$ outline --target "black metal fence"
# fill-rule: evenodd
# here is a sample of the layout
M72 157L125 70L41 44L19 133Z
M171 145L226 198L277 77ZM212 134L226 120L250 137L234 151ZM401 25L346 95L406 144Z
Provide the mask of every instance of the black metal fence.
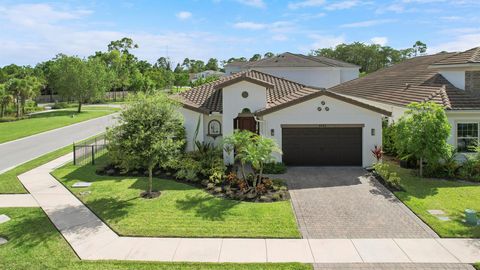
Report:
M95 159L100 155L106 152L107 141L105 135L104 134L88 139L84 141L73 143L73 164L78 165L95 164Z

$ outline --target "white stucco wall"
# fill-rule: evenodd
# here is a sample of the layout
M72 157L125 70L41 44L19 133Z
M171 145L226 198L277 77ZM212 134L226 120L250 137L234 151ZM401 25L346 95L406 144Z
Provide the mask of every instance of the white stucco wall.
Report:
M450 144L455 147L457 147L457 140L456 142L457 136L456 137L457 132L457 123L466 123L473 122L480 123L480 111L473 111L467 112L469 111L460 112L452 111L448 111L446 112L448 119L448 120L452 128L451 136L449 137L448 142Z
M248 108L253 113L260 109L265 108L267 100L266 87L245 81L242 81L223 88L222 92L223 102L223 113L222 117L223 131L223 136L228 136L234 133L234 125L233 121L244 108ZM233 155L225 153L225 159L227 163L233 162ZM249 94L247 98L242 98L242 92L246 90Z
M372 111L329 97L322 96L263 116L267 137L274 138L281 148L282 142L282 133L281 124L364 124L362 136L363 137L362 154L363 159L362 166L366 167L372 165L375 160L370 150L376 146L382 146L382 115ZM330 110L328 112L324 110L318 112L317 107L321 106L320 101L325 101ZM274 137L270 136L270 129L274 129ZM277 161L281 161L281 155L276 155ZM371 136L371 129L375 129L375 135Z
M219 146L221 143L223 137L219 136L214 138L210 136L208 136L208 125L211 120L216 120L220 122L221 123L222 133L223 131L222 115L218 114L214 113L216 114L207 115L203 115L203 129L202 131L204 135L204 141L208 143L212 143L215 146Z
M465 71L463 70L441 70L438 72L442 75L450 82L455 86L460 89L466 90L465 89Z
M280 67L272 67L270 68L253 68L256 70L278 77L283 78L300 83L310 86L328 88L332 87L341 83L341 72L340 68L335 68L331 67L325 68L320 67L314 68L294 68L290 67L286 68Z
M340 69L341 73L341 83L355 79L359 77L359 68L342 68Z
M238 66L225 66L225 73L226 75L230 75L234 73L238 73L238 72L242 71L242 68Z
M186 132L186 137L187 143L186 150L188 151L192 151L193 149L193 139L197 125L197 124L200 118L200 129L198 133L197 140L202 141L204 140L204 135L205 133L203 129L204 126L203 121L204 119L203 114L184 108L180 108L180 111L184 118L184 125Z
M359 101L363 103L369 104L376 107L392 112L392 116L389 118L393 121L398 121L398 120L404 113L407 109L406 107L401 106L397 106L385 103L377 102L365 99L352 96L344 95L346 97Z

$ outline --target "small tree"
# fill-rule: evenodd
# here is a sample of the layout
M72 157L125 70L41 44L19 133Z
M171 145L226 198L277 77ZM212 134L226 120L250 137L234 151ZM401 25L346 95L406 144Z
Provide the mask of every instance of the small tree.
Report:
M13 100L13 96L7 91L5 84L0 84L0 118L3 118L7 107Z
M443 107L433 102L423 103L412 103L407 106L408 109L403 117L397 122L394 137L395 146L402 158L414 157L420 161L420 176L423 176L423 161L436 162L448 153L449 147L447 140L450 134L451 127L448 121Z
M148 170L148 190L140 195L146 198L152 198L158 196L160 192L153 192L152 172L155 167L165 163L179 155L183 149L185 144L185 133L183 125L183 119L181 115L178 111L178 105L164 94L147 95L143 93L138 93L130 98L130 103L120 115L119 125L107 131L107 138L109 142L108 147L109 152L114 162L122 168L126 170L137 168L143 168Z
M246 180L245 168L245 164L251 164L255 173L252 185L256 190L257 184L261 182L263 175L264 165L271 162L274 160L273 153L281 153L280 149L274 140L269 138L263 137L249 131L243 130L242 131L236 130L234 134L225 138L224 141L225 148L228 153L235 149L235 159L239 161L241 165L242 175L243 179Z

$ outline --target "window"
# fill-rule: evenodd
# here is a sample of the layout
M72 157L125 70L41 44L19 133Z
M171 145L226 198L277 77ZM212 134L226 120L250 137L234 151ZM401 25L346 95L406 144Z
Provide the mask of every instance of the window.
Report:
M208 133L207 135L212 137L215 138L219 136L221 136L221 125L220 121L216 120L211 120L208 124Z
M478 123L458 123L457 126L457 148L459 152L474 152L473 147L477 146L479 140L479 136Z

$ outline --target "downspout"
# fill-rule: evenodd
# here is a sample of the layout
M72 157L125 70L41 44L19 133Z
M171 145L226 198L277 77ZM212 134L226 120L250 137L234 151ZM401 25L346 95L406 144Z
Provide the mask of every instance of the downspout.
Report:
M253 116L255 121L259 124L259 127L260 131L263 131L266 129L261 125L266 123L266 121L265 120L261 120L255 115ZM259 135L265 136L265 134L261 134ZM258 132L260 133L262 132Z

